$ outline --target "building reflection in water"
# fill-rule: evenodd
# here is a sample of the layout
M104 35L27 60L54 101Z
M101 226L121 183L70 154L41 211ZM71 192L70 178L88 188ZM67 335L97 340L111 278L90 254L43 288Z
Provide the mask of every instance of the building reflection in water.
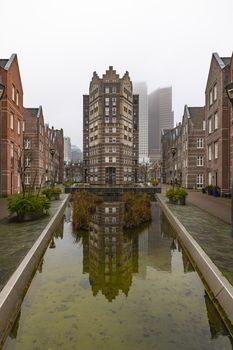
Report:
M89 272L89 279L94 297L100 290L109 302L113 301L121 290L127 296L132 282L132 274L138 272L138 234L127 234L123 232L123 225L124 203L116 201L114 202L102 202L97 208L92 220L91 227L88 238L88 242L83 240L84 257L83 266L83 272Z

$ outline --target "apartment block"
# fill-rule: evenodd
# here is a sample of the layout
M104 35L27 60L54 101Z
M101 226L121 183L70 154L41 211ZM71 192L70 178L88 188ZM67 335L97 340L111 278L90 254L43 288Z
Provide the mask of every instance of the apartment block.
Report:
M138 157L138 134L139 130L138 121L138 96L133 94L133 86L127 71L121 79L111 65L101 79L95 71L90 84L89 95L83 95L83 161L84 181L94 185L127 185L135 183L137 177Z
M12 54L9 59L0 59L0 80L5 86L5 90L3 98L1 102L0 111L0 126L1 133L0 138L1 142L0 143L1 147L0 152L1 157L0 160L0 196L6 196L17 193L21 191L21 183L19 171L19 163L23 148L23 90L17 56L16 54Z
M72 158L71 149L71 142L70 137L64 137L64 160L65 164L69 164L70 163Z
M231 111L231 107L224 87L230 82L232 73L230 69L232 66L232 59L229 57L220 57L216 52L212 55L205 93L205 118L206 130L205 134L206 142L206 175L205 173L206 180L206 184L211 184L220 187L222 193L230 191L231 186L230 173L230 159L231 137L231 124L232 120Z

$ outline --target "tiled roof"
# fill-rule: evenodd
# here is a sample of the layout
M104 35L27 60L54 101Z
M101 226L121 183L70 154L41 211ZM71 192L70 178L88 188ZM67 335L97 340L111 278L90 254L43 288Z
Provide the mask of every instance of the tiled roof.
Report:
M37 117L39 109L40 108L24 108L25 110L29 112L35 117Z

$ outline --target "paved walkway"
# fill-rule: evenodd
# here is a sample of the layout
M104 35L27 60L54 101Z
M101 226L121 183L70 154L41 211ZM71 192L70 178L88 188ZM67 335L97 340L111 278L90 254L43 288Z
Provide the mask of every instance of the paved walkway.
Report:
M192 204L198 207L203 210L207 211L210 214L217 217L218 218L229 224L231 224L231 199L227 198L217 197L211 196L207 194L203 194L202 192L198 191L188 191L188 195L186 199L186 203ZM165 194L167 188L171 188L166 186L166 185L162 187L162 193Z
M233 237L231 234L231 225L228 223L220 219L219 216L225 217L224 210L229 211L229 202L226 202L224 198L207 198L210 197L202 193L198 194L194 192L190 194L190 199L185 206L170 204L164 195L164 193L160 195L161 200L165 201L169 208L196 241L202 248L222 273L229 281L233 286ZM216 214L217 206L219 209L218 215L212 215L207 211L212 211ZM199 207L205 207L206 211ZM190 203L194 201L197 205ZM213 207L213 209L208 209Z
M5 284L21 262L27 253L33 245L51 219L51 218L57 211L60 205L62 200L68 195L61 195L61 200L53 201L51 207L49 211L50 215L47 215L37 220L26 222L19 223L15 222L9 222L7 218L8 214L7 207L7 199L0 199L0 269L0 292Z

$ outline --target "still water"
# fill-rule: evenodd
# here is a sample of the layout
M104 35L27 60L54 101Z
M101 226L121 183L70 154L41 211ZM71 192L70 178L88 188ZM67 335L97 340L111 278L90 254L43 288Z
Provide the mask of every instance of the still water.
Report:
M90 232L75 232L72 227L71 216L71 207L67 208L65 217L55 234L26 295L16 322L6 342L4 349L37 350L41 349L119 350L169 350L216 349L233 350L232 341L223 323L208 297L201 281L179 244L170 226L157 205L153 203L153 223L141 230L124 233L122 228L123 204L119 202L104 202L99 205L94 216Z

